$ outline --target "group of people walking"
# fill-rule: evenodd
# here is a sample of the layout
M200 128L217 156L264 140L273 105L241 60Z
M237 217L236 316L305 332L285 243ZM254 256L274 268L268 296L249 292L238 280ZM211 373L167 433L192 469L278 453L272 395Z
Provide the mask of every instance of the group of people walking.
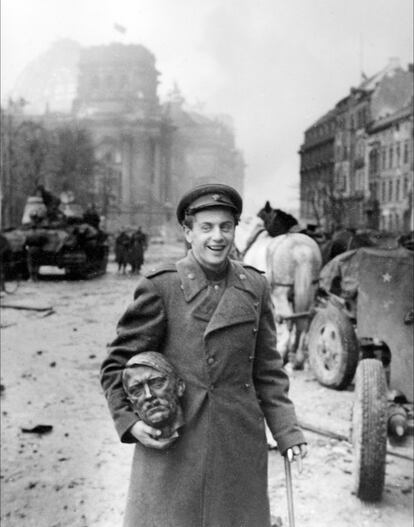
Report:
M129 264L131 273L139 273L144 260L144 254L148 244L148 239L146 234L142 230L141 225L136 231L129 232L125 229L121 230L115 240L115 259L118 266L118 272L126 273Z

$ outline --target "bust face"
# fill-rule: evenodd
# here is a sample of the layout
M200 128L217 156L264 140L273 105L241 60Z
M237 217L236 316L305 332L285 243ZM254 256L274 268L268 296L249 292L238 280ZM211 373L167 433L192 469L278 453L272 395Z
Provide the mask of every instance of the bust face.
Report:
M173 423L177 415L179 404L179 398L184 394L184 383L171 374L169 375L159 371L152 367L140 365L129 370L124 380L124 387L133 408L141 419L147 424L156 428L162 428Z

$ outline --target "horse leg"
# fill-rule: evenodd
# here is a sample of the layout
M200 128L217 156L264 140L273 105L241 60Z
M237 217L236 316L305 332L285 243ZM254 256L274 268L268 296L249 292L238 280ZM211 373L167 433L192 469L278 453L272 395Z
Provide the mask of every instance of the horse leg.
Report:
M306 333L295 328L293 339L290 343L289 356L289 362L291 363L294 370L303 370L306 357L304 351L303 340Z

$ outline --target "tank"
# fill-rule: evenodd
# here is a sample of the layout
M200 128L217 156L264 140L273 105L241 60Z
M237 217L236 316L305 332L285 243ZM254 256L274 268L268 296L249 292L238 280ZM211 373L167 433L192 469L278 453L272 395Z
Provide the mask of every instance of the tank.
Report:
M2 274L5 280L18 277L25 278L30 276L35 279L41 266L54 266L64 270L66 276L73 278L90 278L106 273L109 251L106 233L100 229L98 215L93 207L84 212L81 206L76 203L72 192L61 193L60 200L40 186L38 195L28 197L22 218L22 225L18 228L5 230L1 234L1 252Z

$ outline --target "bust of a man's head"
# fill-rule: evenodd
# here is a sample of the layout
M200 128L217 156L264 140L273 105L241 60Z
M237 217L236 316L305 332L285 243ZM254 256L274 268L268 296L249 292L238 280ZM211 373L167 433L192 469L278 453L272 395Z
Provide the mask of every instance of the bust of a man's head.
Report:
M180 400L185 390L185 384L172 365L161 353L151 351L137 354L128 361L123 372L123 386L132 407L142 421L153 427L163 431L162 437L168 437L183 424L183 420Z

